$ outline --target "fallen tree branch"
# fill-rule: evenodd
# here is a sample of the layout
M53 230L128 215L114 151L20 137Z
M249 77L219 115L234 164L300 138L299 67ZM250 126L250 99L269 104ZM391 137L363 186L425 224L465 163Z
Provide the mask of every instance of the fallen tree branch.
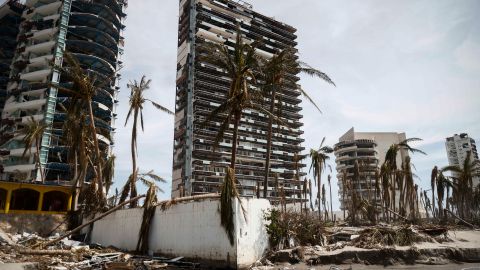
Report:
M476 226L468 222L454 214L453 212L448 209L443 209L452 215L454 217L466 224L474 229L476 229Z
M407 218L401 215L394 211L389 208L386 207L382 205L377 204L377 206L379 206L383 208L389 212L392 213L398 217L399 217L408 222L410 222L412 221Z
M25 250L20 250L19 253L25 255L71 255L73 251L69 250L37 250L27 249Z
M85 227L99 220L120 209L124 206L134 201L136 201L146 196L147 195L141 195L129 200L124 202L105 212L99 216L93 219L88 222L83 224L68 232L55 239L52 240L45 243L38 243L31 248L44 247L54 244L71 235L79 231Z

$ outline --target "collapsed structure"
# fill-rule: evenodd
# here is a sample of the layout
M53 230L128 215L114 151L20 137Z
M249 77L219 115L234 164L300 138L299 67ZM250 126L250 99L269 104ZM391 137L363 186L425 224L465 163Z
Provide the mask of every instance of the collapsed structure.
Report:
M21 17L22 21L18 29L15 53L11 62L8 86L2 92L6 97L5 105L2 112L1 133L2 142L1 146L2 160L0 188L0 206L5 205L0 211L46 211L53 209L57 212L68 211L71 200L70 190L62 187L71 185L75 165L66 161L70 160L68 150L61 140L63 123L67 117L64 108L68 104L70 95L59 90L53 86L57 83L66 88L72 88L72 83L55 67L64 65L64 52L68 51L76 58L86 73L96 78L98 83L109 80L109 84L99 89L92 103L101 151L105 158L109 155L113 144L110 136L104 136L112 133L119 75L117 71L122 64L118 59L123 52L122 22L125 15L126 0L27 0ZM41 121L48 126L42 137L39 154L34 146L24 154L25 145L22 141L24 137L21 131L32 120ZM45 197L50 191L57 195L51 201L63 207L43 206ZM24 200L30 198L28 202L9 209L9 202L15 200ZM41 167L35 165L35 157L39 155ZM45 180L41 182L40 169L44 170ZM16 186L6 182L17 182ZM30 183L20 187L20 183Z
M216 117L205 127L200 126L213 110L225 101L230 85L230 80L221 69L201 62L198 58L198 47L204 42L216 42L226 45L232 52L238 24L246 42L260 41L261 45L256 52L262 57L269 58L282 49L297 46L295 28L255 12L250 5L242 1L218 0L180 0L178 41L176 107L173 165L172 198L217 192L224 178L227 166L230 162L232 134L232 130L226 132L225 137L214 152L214 138L220 127L220 118ZM275 176L284 188L285 196L289 199L301 199L301 183L295 177L295 163L294 156L302 151L302 121L300 92L294 86L285 88L281 96L282 116L292 129L274 126L268 198L274 200L278 195L273 192ZM249 110L245 110L239 129L239 142L237 154L236 176L239 181L241 194L245 196L254 196L258 181L264 181L268 123L268 117L264 114ZM297 74L289 74L297 81Z

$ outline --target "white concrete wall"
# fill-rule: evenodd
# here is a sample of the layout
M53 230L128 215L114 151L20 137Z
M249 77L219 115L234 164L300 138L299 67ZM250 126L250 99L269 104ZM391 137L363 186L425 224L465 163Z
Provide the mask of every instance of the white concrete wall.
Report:
M220 224L219 199L205 199L201 201L182 202L174 205L164 211L157 209L151 225L149 249L154 253L170 256L180 256L214 263L218 266L227 266L245 268L262 257L268 246L268 236L265 229L264 212L270 208L270 203L263 199L242 199L247 215L247 222L245 221L238 202L234 203L236 240L233 246L229 242L225 230ZM91 237L92 242L127 250L135 250L144 209L129 209L118 211L95 223L93 229Z
M243 216L238 201L236 203L236 212L241 214L236 215L237 255L237 267L242 269L247 268L253 263L262 257L269 246L268 235L266 231L264 216L265 211L271 208L269 201L265 199L243 199L242 202L247 214L247 220L246 222Z
M231 246L226 234L220 224L219 202L218 199L206 199L202 201L179 203L164 211L157 209L155 216L151 225L150 250L156 253L173 256L183 256L189 258L195 258L212 261L228 261L234 265L236 253L236 246Z
M100 244L104 246L113 246L125 250L135 250L138 240L139 230L140 230L143 213L143 209L138 208L136 209L126 209L117 211L94 223L93 229L91 233L91 242Z

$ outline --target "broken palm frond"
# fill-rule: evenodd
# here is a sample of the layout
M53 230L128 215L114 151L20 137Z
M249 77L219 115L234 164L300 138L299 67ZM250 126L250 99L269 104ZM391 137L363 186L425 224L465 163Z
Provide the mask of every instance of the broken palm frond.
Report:
M221 189L220 202L220 206L221 224L224 228L226 232L229 239L231 245L235 244L234 243L234 209L233 203L235 199L238 199L240 205L246 222L247 220L246 215L246 211L242 203L236 186L236 182L234 170L228 167L226 176L223 184Z
M148 252L149 242L149 235L151 222L154 216L156 207L157 200L156 191L156 187L153 182L148 189L144 204L144 210L141 227L139 233L139 238L137 244L136 251L144 253Z
M75 233L101 219L116 211L120 209L125 205L131 203L132 200L138 200L146 196L144 195L140 195L125 202L121 204L120 204L97 217L89 221L64 234L57 238L52 240L45 243L39 243L31 247L34 248L41 247L45 247L54 244L71 235Z
M432 242L432 239L429 237L420 235L420 234L413 230L411 226L405 226L400 228L380 227L376 227L368 228L360 232L360 236L353 240L353 246L360 248L370 249L383 248L390 246L411 246L416 243L425 242Z

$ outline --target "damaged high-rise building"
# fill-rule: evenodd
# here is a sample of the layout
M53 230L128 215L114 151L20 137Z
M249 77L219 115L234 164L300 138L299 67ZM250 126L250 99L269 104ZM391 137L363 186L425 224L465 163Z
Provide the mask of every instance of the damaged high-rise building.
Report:
M296 29L272 18L258 13L248 4L242 1L216 0L181 0L179 8L176 103L173 164L172 198L218 192L224 178L227 166L230 162L232 135L232 130L228 131L216 150L214 150L214 139L219 129L221 118L215 118L206 127L201 125L208 115L225 100L231 81L222 70L214 66L208 65L198 59L199 45L207 41L221 43L233 49L238 25L246 42L259 41L261 45L256 52L262 57L269 58L282 49L296 46ZM281 183L286 197L290 199L300 199L302 186L297 177L305 174L296 175L295 169L306 165L296 163L295 154L301 155L303 138L300 92L294 87L286 87L281 96L282 116L291 129L274 127L268 197L273 200L278 199L278 194L275 190L275 183ZM239 187L243 196L254 196L257 185L263 190L267 141L268 117L264 114L245 109L239 128L239 141L237 153L236 175L239 182ZM297 81L297 74L289 74Z
M67 117L64 109L70 98L69 94L54 87L57 83L68 89L72 85L66 76L62 76L55 65L64 66L64 52L67 51L77 59L86 74L92 75L99 81L111 81L100 88L92 103L101 151L108 154L113 144L110 138L99 134L108 134L113 132L114 111L118 89L118 70L121 64L119 57L123 50L122 24L127 0L25 0L25 9L20 16L22 20L14 40L9 40L9 44L15 41L16 45L9 70L9 80L6 90L1 93L5 95L5 104L2 111L1 134L1 148L2 158L0 180L0 203L6 211L10 203L10 210L44 210L50 208L41 206L45 194L54 186L69 185L73 175L74 165L66 163L68 152L61 139L63 123ZM45 173L45 183L41 182L40 172L35 163L36 147L31 147L24 156L25 147L22 130L31 119L44 122L48 127L42 135L39 157L42 169ZM20 190L11 182L30 183ZM28 197L33 201L27 203L19 201ZM2 22L0 36L4 35Z

